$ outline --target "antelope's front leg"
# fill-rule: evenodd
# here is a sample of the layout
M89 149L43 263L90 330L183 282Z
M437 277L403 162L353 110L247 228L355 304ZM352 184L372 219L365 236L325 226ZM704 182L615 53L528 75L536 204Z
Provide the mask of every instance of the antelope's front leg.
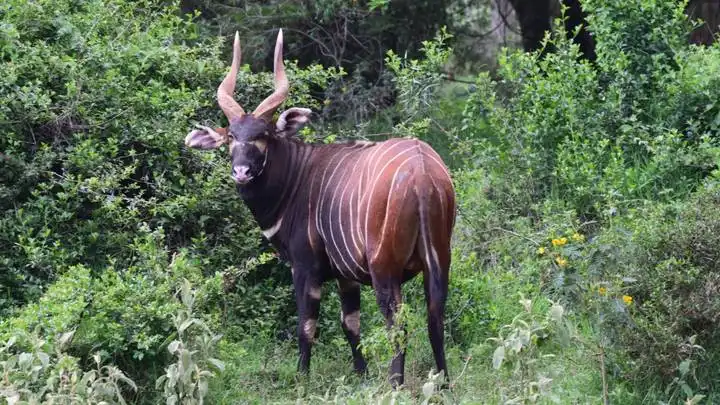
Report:
M317 322L319 313L319 307L321 295L321 283L309 275L299 268L294 268L293 276L298 312L298 326L297 330L299 346L299 352L298 371L305 373L309 371L311 353L311 349L315 335Z
M343 330L351 348L354 365L354 370L359 373L365 373L367 365L364 357L358 347L360 340L360 300L361 294L360 285L356 282L346 280L338 279L339 294L341 302L341 321Z

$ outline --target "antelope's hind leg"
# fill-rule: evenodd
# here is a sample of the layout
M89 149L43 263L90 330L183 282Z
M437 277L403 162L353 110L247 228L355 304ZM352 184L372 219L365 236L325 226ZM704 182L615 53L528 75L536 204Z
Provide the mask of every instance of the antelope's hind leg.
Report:
M444 347L444 316L445 306L448 290L447 279L441 281L433 280L427 269L423 274L425 295L427 307L427 311L428 333L437 369L436 372L444 372L444 380L441 388L445 389L448 388L449 377L446 362Z
M359 284L352 281L338 279L339 294L341 302L341 321L342 327L351 349L353 358L354 370L359 373L365 373L367 366L365 359L358 347L360 340L360 302L361 292Z
M419 256L424 263L423 276L424 288L427 310L428 334L437 368L437 372L444 372L444 383L442 387L446 388L449 380L444 347L444 322L446 302L448 294L450 259L450 251L449 238L439 232L432 232L432 229L426 228L421 231L418 246Z
M386 326L389 333L395 325L395 316L402 303L401 280L393 277L375 277L373 272L373 286L375 290L376 298L378 305L386 320ZM404 384L405 348L397 342L393 342L395 354L392 360L389 375L389 379L392 386L396 388ZM404 326L400 326L404 329L400 331L405 334Z

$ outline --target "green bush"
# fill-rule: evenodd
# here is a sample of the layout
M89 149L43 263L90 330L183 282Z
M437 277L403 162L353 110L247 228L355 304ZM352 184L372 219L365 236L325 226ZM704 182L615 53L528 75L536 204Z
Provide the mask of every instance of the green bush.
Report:
M541 59L539 53L506 52L500 60L499 81L492 81L488 74L481 74L477 80L478 91L468 100L463 128L456 150L464 154L468 165L483 168L490 173L490 191L502 206L521 214L538 212L537 202L549 197L556 199L585 218L600 218L604 209L624 207L640 199L670 199L685 196L716 166L718 107L714 95L720 87L718 80L719 48L704 49L685 45L685 21L680 4L649 0L628 3L619 1L586 2L591 14L590 29L597 35L599 56L595 66L581 59L577 47L560 35L555 36L556 52Z
M718 311L715 297L717 240L717 169L720 162L718 106L720 46L698 47L687 45L688 24L682 12L682 4L650 0L624 1L583 1L598 47L598 60L592 64L581 59L577 48L561 33L552 36L555 53L544 55L506 51L501 57L497 80L481 73L465 107L463 123L454 134L452 151L464 168L454 172L460 206L454 244L464 253L452 268L460 296L484 297L491 302L462 312L472 327L457 328L472 342L473 351L487 355L487 349L477 343L480 337L495 333L508 319L509 300L504 294L522 292L535 301L540 294L562 303L576 331L572 335L574 348L592 359L603 358L592 365L602 378L599 398L642 403L643 397L666 401L691 400L697 393L712 394L717 376L712 365L719 359L713 326ZM474 279L466 276L467 263L476 268Z
M631 370L652 368L667 383L675 377L679 366L683 361L691 361L697 372L693 387L709 393L716 390L717 370L713 365L720 355L720 348L717 343L720 336L715 326L720 316L719 282L720 244L720 216L717 211L720 204L720 189L717 178L686 202L638 211L635 217L627 221L621 221L601 239L607 238L614 242L621 238L625 241L624 246L613 259L617 262L616 272L626 278L625 293L633 298L632 325L617 332L618 340L632 362L626 373L640 381L647 377ZM698 350L692 345L699 345L702 349Z
M291 293L275 297L273 279L285 267L270 263L271 273L255 272L257 294L223 299L222 272L268 248L227 176L226 151L210 154L187 151L181 142L195 120L212 125L225 125L213 95L229 64L225 39L199 36L195 22L178 17L177 8L160 1L95 1L47 0L31 3L13 0L0 4L0 133L0 211L0 336L4 341L19 331L38 330L50 343L64 331L75 331L66 348L82 364L90 363L93 352L102 351L139 383L138 397L150 401L156 397L147 383L155 380L171 357L166 349L173 330L173 316L180 305L170 297L185 277L200 287L197 304L207 322L215 326L234 318L220 312L224 305L256 319L262 317L252 309L262 308L284 322ZM323 89L343 72L314 65L301 69L290 60L286 68L293 87L288 103L321 108L310 92ZM245 65L238 77L237 98L243 105L254 106L272 92L272 73L252 73ZM244 334L252 331L255 324L245 319L237 323ZM277 299L277 307L257 305Z
M124 394L131 389L137 391L135 383L116 367L111 365L102 365L101 354L93 354L94 368L84 371L80 368L79 360L65 353L66 345L73 336L72 332L63 333L56 342L52 343L44 340L38 336L37 331L33 334L25 333L17 333L5 341L0 340L0 399L4 399L9 404L99 403L114 404L125 404Z
M192 119L222 123L213 92L228 67L228 57L221 57L224 41L198 37L195 23L176 17L176 9L162 2L86 1L47 0L39 2L9 1L0 6L0 61L4 73L0 79L0 139L2 181L0 188L2 217L0 225L0 267L6 270L0 274L0 310L38 296L43 285L72 265L83 264L94 270L105 266L111 257L116 268L128 267L137 259L131 246L141 224L163 229L171 251L187 246L203 260L208 269L222 269L257 250L259 235L227 178L223 154L202 154L186 151L181 141L192 125ZM288 62L288 74L293 87L289 103L320 107L309 95L310 88L322 88L341 73L313 65L304 70ZM252 107L272 91L271 74L251 74L245 67L238 80L238 101Z
M177 335L177 338L168 344L168 351L178 358L176 362L165 369L165 374L156 379L156 388L163 387L163 394L168 404L178 404L189 405L202 404L208 392L209 379L216 375L212 370L224 371L224 365L221 361L213 357L215 346L222 336L214 334L203 320L195 317L194 306L196 298L196 292L191 289L191 285L188 280L184 280L179 295L183 307L175 315L173 320Z

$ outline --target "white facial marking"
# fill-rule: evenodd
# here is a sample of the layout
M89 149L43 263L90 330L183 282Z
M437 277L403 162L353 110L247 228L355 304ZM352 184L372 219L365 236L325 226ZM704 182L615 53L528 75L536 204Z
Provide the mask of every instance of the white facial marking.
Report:
M252 143L264 154L267 146L267 142L264 140L257 140Z

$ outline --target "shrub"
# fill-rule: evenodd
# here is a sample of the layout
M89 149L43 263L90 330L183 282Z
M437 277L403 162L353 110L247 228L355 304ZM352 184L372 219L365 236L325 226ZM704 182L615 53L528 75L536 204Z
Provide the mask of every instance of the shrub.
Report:
M124 404L124 389L130 388L137 391L135 383L116 367L111 365L102 365L100 353L93 355L95 369L84 371L80 368L78 359L64 353L67 344L72 337L72 332L62 334L55 344L48 342L37 336L37 330L35 334L16 334L6 341L0 341L0 366L2 367L0 377L0 397L10 404L20 403L41 404L72 403L91 403ZM27 352L18 346L27 346Z
M599 56L595 66L581 59L577 47L561 33L553 37L557 52L540 58L540 53L506 52L500 59L499 82L491 81L489 75L481 74L477 81L478 91L468 99L463 127L456 149L464 153L468 165L483 167L490 175L490 189L500 205L522 215L538 211L537 202L548 197L557 198L584 218L601 218L604 209L628 206L639 199L670 199L688 195L716 165L717 138L715 134L717 106L713 96L717 88L718 48L702 49L685 45L685 21L680 4L646 0L630 2L587 2L587 9L593 12L589 28L597 34Z
M602 398L671 400L700 401L696 394L712 392L717 375L711 365L718 357L714 324L718 309L715 301L716 233L718 146L718 106L717 102L719 45L705 48L686 45L687 24L680 4L650 0L625 1L583 1L598 44L598 60L593 64L581 59L578 50L561 32L552 36L555 53L544 55L507 51L501 56L497 81L481 73L466 105L462 127L455 132L453 151L464 167L453 174L458 185L459 213L455 244L465 254L476 253L476 274L484 271L486 284L461 276L454 279L463 294L480 283L476 296L491 295L484 321L465 311L478 328L459 328L469 337L498 332L498 319L507 320L507 297L492 295L500 279L509 284L502 292L522 291L534 299L539 292L562 304L578 331L573 344L589 357L603 359L593 364L603 383ZM469 260L464 256L452 268L463 271Z
M627 356L632 359L632 369L654 369L666 384L675 376L678 365L685 361L692 362L698 371L694 387L712 393L717 376L715 367L710 365L720 354L717 342L720 337L715 326L720 318L719 282L718 265L720 261L720 217L717 209L720 197L717 180L715 180L686 202L661 206L650 211L641 211L628 223L618 223L617 230L609 232L608 238L618 238L620 232L629 246L619 251L617 272L632 282L626 284L626 294L632 297L633 310L631 327L617 331L618 341L627 351ZM627 373L639 381L644 378L628 368ZM706 353L693 349L693 345L700 345ZM623 228L630 232L624 233Z
M4 73L0 79L0 173L0 269L0 311L5 319L0 328L0 337L37 327L50 341L60 331L77 330L67 350L86 362L98 348L106 352L143 387L147 379L154 380L168 355L164 349L178 304L169 298L185 277L202 287L198 304L212 324L221 321L221 285L217 274L267 248L226 174L223 151L213 154L191 152L181 145L194 119L210 125L223 119L213 95L228 66L229 58L220 54L227 48L219 38L199 36L194 21L178 17L177 8L154 0L137 2L48 0L37 2L11 1L0 4L0 63ZM320 108L310 91L324 88L343 72L314 65L301 69L291 60L286 68L293 87L288 103ZM253 74L245 65L238 76L238 101L253 106L272 92L272 73ZM272 278L284 267L272 264L273 273L255 273L260 285L255 296L241 296L232 303L246 312L274 293ZM279 319L284 307L281 302L274 312ZM290 294L279 298L292 302Z
M196 24L178 17L175 8L158 1L125 2L51 0L38 2L10 1L0 5L0 62L4 73L0 79L1 180L0 265L4 270L0 275L0 311L40 295L41 287L71 266L83 263L91 269L104 268L112 256L116 268L126 268L137 259L131 246L141 224L163 229L170 250L190 247L210 269L226 268L258 247L259 236L241 201L234 195L224 168L222 154L203 154L186 151L181 142L192 125L190 119L221 122L213 93L228 66L228 58L220 56L227 47L217 38L198 38ZM288 63L288 74L294 87L288 103L320 107L310 96L310 88L323 88L341 72L316 66L300 69L293 63ZM252 74L245 66L238 79L238 100L245 105L255 105L272 91L271 73Z
M163 388L166 404L202 404L208 392L208 381L214 374L210 367L220 371L224 371L224 364L219 360L212 357L215 346L222 336L214 334L206 324L200 319L195 317L194 308L196 293L192 291L190 282L185 279L179 292L183 308L178 311L173 320L178 338L168 344L168 351L178 358L176 362L167 367L164 374L157 379L156 388Z

